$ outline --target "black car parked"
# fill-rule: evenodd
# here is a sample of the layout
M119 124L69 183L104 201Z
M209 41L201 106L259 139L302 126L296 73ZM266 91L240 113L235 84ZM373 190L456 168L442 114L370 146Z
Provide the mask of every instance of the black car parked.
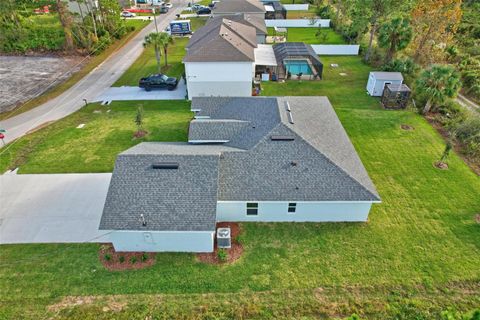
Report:
M201 8L196 11L196 12L198 15L203 14L209 14L211 13L211 9L207 7L203 7L205 8Z
M162 74L154 74L147 77L141 78L139 82L139 88L143 88L147 91L151 91L149 90L154 89L160 88L159 89L165 88L169 90L170 91L174 90L177 86L178 84L178 79Z

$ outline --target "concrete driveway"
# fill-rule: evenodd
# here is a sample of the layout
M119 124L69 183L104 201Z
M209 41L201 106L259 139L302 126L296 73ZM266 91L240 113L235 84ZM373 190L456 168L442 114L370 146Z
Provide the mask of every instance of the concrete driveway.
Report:
M62 243L85 242L105 242L107 231L99 231L98 228L110 180L111 174L63 174L23 175L7 174L0 176L0 244L13 243Z
M97 97L94 101L99 101L138 100L184 100L187 93L186 86L183 80L180 80L176 89L171 91L164 89L159 89L148 92L138 87L123 86L121 87L113 87L108 89L102 94Z

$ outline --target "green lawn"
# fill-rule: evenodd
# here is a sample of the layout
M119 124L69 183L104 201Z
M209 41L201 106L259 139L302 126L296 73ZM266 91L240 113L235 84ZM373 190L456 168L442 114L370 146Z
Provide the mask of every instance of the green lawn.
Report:
M154 73L158 73L158 67L153 46L148 48L144 49L141 55L117 81L112 85L117 87L122 86L138 86L139 79ZM180 78L184 72L184 66L182 62L183 58L185 55L185 47L188 43L189 39L185 37L174 37L174 43L169 46L167 58L168 58L168 65L165 66L164 56L161 57L161 73L164 73L170 76ZM205 24L206 20L202 18L191 18L191 24L192 30L196 30Z
M310 44L345 44L343 38L331 28L322 28L320 32L325 35L322 37L317 37L316 34L318 32L318 28L312 28L307 27L303 28L288 28L287 37L287 42L304 42ZM268 28L268 35L274 35L274 28Z
M193 254L158 254L155 267L138 271L110 272L103 269L98 261L98 244L1 245L0 268L0 317L12 318L21 313L24 318L36 319L49 316L58 319L233 319L320 319L343 318L357 312L364 319L440 319L440 311L452 308L466 313L480 305L480 225L474 221L474 215L480 213L480 178L471 171L455 153L448 160L450 170L440 171L431 164L440 157L445 145L439 134L420 116L410 111L388 111L380 109L379 100L366 95L365 86L369 70L359 57L320 57L325 66L324 80L265 84L262 95L325 95L329 97L378 190L383 202L373 207L368 223L243 223L245 254L236 264L223 266L212 266L197 262ZM27 159L23 170L31 172L42 169L39 164L63 162L67 138L69 153L83 145L83 149L117 146L105 155L103 168L111 167L115 153L136 143L132 141L134 104L126 103L112 105L112 116L121 118L110 125L107 114L91 114L97 106L92 106L73 115L60 123L72 122L54 135L44 131L44 142L39 145L39 153ZM186 101L174 106L160 105L146 106L149 130L161 130L152 134L150 140L184 140L189 114ZM87 121L87 129L109 132L80 141L81 130L71 128L78 123L74 117L105 118L97 123ZM62 300L65 296L95 296L82 304L76 303L74 298ZM408 132L400 129L401 124L411 125L416 129ZM339 68L329 68L330 63L339 63ZM88 158L99 155L89 151ZM46 308L60 302L57 308Z
M0 148L0 172L19 167L19 173L111 172L117 154L142 141L186 141L187 137L188 122L192 117L190 110L190 103L186 101L117 101L106 107L95 103L53 124L23 138L4 152ZM145 116L145 128L150 134L142 139L133 139L133 134L136 129L135 121L136 109L139 104L143 104ZM84 129L77 129L78 124L85 124ZM94 113L97 109L102 113Z

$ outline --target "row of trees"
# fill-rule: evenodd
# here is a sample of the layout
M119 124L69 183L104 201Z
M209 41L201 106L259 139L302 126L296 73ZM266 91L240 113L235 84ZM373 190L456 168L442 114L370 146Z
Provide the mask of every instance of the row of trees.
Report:
M0 30L2 30L0 37L0 50L9 52L42 49L52 50L61 49L67 52L79 51L95 52L103 50L113 39L122 37L128 30L120 16L121 8L117 0L102 0L96 1L88 0L4 0L0 8ZM45 30L41 36L48 38L50 33L61 32L63 37L61 47L45 46L40 40L35 48L36 43L31 40L38 36L40 30ZM48 30L39 22L47 20L35 16L34 9L48 7L51 13L47 14L43 18L58 16L59 25L53 24ZM72 13L69 8L69 4L78 7L79 13ZM27 46L19 45L28 40L32 43Z

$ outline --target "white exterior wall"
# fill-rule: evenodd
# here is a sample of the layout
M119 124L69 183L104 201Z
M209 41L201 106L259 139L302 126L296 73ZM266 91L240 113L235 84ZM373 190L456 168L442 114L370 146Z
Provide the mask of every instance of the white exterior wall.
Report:
M316 45L312 44L311 46L317 55L358 55L359 51L359 45L322 45L320 44Z
M208 231L113 231L110 235L110 239L116 251L135 251L158 252L213 252L214 232Z
M378 80L376 79L374 74L370 73L366 88L367 88L368 93L372 96L381 96L383 95L383 91L386 84L402 84L403 81L399 80Z
M187 82L188 98L207 96L251 96L252 92L252 82L254 75L255 62L185 62L185 70Z
M302 27L330 27L330 19L317 19L313 25L309 19L276 19L274 20L265 20L266 26L269 27L285 27L289 28Z
M308 11L309 9L309 4L283 4L284 8L288 11Z
M367 221L372 202L296 202L296 213L288 213L288 202L258 202L258 215L254 216L246 216L246 202L235 202L219 201L217 204L217 221L228 221L232 222L236 221L273 222L341 222L345 221L354 222L358 222Z
M256 36L257 42L257 44L265 44L266 42L266 35L257 34Z

